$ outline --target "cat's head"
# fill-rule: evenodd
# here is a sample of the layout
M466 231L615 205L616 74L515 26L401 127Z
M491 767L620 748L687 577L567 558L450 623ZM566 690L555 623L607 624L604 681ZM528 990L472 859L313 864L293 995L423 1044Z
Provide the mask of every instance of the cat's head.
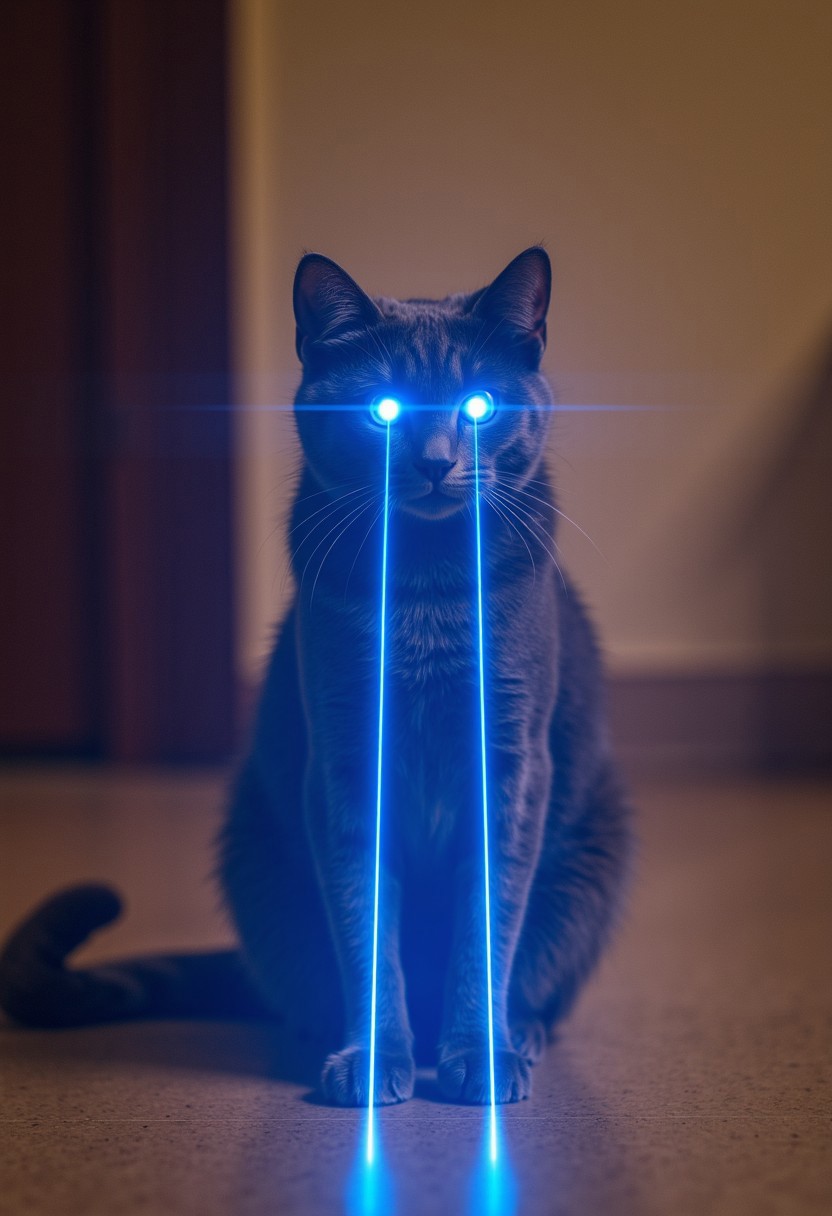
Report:
M297 408L296 421L307 464L325 490L358 480L375 481L384 468L388 424L390 428L390 478L392 503L412 515L436 521L460 511L473 494L475 426L482 482L504 475L519 483L534 475L545 448L551 392L539 369L546 338L546 319L551 287L550 261L542 247L531 247L514 259L488 287L467 295L455 295L439 301L370 298L339 265L319 254L307 254L299 264L293 289L298 351L304 374L296 399ZM393 422L386 420L394 410L387 398L401 406Z

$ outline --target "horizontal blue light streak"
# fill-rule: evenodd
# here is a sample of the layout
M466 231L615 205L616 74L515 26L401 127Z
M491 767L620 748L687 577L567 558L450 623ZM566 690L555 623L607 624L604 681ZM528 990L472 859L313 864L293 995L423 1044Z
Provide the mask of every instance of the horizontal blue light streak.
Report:
M368 409L367 403L289 403L261 404L231 403L172 406L163 407L164 410L176 412L213 412L286 413L305 412L353 412L366 413ZM554 413L575 413L686 412L694 408L688 405L664 404L567 403L531 405L527 403L502 402L496 407L500 411L524 411L535 410ZM455 408L453 404L439 402L435 403L408 403L402 407L406 412L448 410Z
M485 924L488 1032L490 1099L490 1156L492 1163L497 1161L497 1134L494 1047L490 880L488 794L486 752L486 729L483 627L482 562L478 426L475 422L473 429L475 488L476 554L477 588L477 625L478 647L481 762L485 912Z
M366 1158L369 1165L373 1164L375 1147L375 1116L374 1103L376 1060L376 1038L380 873L382 809L383 741L385 676L387 571L389 515L390 458L391 424L388 419L386 426L386 442L381 585L378 736L374 896L370 1028L368 1112L367 1126Z

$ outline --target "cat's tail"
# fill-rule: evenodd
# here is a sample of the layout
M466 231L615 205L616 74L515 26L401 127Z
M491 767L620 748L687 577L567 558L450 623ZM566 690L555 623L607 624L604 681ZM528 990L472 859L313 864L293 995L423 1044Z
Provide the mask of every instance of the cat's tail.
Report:
M60 891L41 904L14 930L0 954L0 1007L14 1020L25 1025L55 1028L139 1018L269 1018L269 1012L248 978L240 954L234 950L189 954L139 957L81 969L66 967L67 957L93 933L118 918L122 907L120 897L107 886L89 884Z

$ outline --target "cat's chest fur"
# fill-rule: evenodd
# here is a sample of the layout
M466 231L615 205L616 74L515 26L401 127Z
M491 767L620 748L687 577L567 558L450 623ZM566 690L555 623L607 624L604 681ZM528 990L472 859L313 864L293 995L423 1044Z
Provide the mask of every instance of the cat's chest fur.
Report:
M408 852L417 857L443 849L453 833L467 775L470 738L476 709L476 622L471 595L458 590L442 593L427 591L423 594L411 594L390 605L388 621L388 682L393 765L399 834Z
M420 594L411 594L390 605L388 630L389 636L389 665L392 679L409 691L415 707L430 701L445 689L448 682L470 674L475 646L473 606L469 596L458 591L432 594L429 590Z

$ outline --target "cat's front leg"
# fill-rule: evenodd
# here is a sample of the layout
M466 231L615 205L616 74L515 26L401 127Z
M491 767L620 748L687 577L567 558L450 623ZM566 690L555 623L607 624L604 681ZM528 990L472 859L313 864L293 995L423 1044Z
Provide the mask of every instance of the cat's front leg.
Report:
M307 825L339 965L346 1019L344 1047L327 1058L320 1078L325 1098L337 1105L391 1104L411 1098L414 1084L413 1037L408 1018L399 950L400 883L387 865L381 866L377 980L375 1076L373 1094L369 1094L375 859L374 820L369 805L355 811L356 774L312 771L307 782Z
M495 1093L497 1103L515 1102L528 1097L532 1088L530 1062L513 1048L507 1010L509 981L532 880L539 859L551 772L548 752L540 747L521 758L503 757L492 773L490 809L490 907ZM484 872L481 834L478 857L473 848L458 870L453 946L446 986L442 1034L439 1046L438 1079L443 1092L452 1099L473 1103L489 1103L491 1094L489 1057Z

